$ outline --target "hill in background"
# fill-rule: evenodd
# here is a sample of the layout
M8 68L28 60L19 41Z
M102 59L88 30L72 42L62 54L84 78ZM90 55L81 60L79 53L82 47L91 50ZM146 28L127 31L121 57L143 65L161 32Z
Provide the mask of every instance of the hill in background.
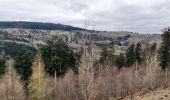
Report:
M50 30L62 30L69 31L82 30L86 30L81 28L80 28L67 25L58 24L50 23L35 22L31 22L19 21L7 22L9 21L1 21L0 24L0 28L14 28L29 29L35 29Z
M0 53L4 52L8 55L12 55L14 57L16 56L16 52L10 52L11 50L15 51L19 51L22 47L30 48L31 50L35 51L33 48L37 49L40 46L46 44L47 41L56 41L61 40L63 41L71 47L78 49L82 47L82 45L85 46L89 46L93 44L95 47L97 52L101 52L100 51L105 44L112 42L114 42L117 53L124 52L129 45L134 42L135 43L140 42L144 45L151 44L155 42L159 44L161 41L161 36L158 34L141 34L132 32L122 31L114 31L110 32L104 31L100 31L88 30L76 27L66 25L49 23L33 22L28 22L16 21L18 22L12 21L14 22L0 22ZM15 46L16 47L18 48L16 50Z

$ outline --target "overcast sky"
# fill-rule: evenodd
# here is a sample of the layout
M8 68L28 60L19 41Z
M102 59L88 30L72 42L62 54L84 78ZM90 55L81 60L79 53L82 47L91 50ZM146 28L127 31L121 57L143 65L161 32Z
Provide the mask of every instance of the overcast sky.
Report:
M160 31L163 27L167 27L170 23L170 0L0 0L0 21L30 21L47 22L58 23L76 26L81 27L93 28L98 30L119 31L129 31L145 33L160 33Z

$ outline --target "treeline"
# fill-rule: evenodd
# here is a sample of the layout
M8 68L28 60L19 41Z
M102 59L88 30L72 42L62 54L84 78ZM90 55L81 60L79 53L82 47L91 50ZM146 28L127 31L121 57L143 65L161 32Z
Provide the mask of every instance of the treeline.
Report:
M153 43L152 45L148 45L144 47L143 48L141 43L134 44L133 42L130 46L129 46L125 52L125 53L116 54L115 51L116 51L114 47L114 43L110 43L106 45L103 49L101 53L100 62L101 63L109 62L109 61L111 62L120 69L124 67L130 67L135 64L141 64L146 60L148 56L152 57L152 56L156 55L157 49L157 43Z
M35 29L50 30L61 30L70 31L81 30L79 31L84 30L85 30L85 29L74 27L66 25L59 24L47 23L33 22L23 22L25 21L21 22L16 22L18 21L14 22L7 22L3 21L5 22L0 22L0 28L14 28L29 29Z
M0 83L0 95L3 100L9 100L10 97L14 100L22 99L37 100L91 100L116 99L120 99L130 95L133 100L133 96L138 92L142 92L144 93L148 91L155 90L159 88L165 88L169 86L170 80L169 70L170 54L170 48L168 47L170 42L170 29L168 28L162 36L162 43L160 49L157 47L156 43L148 46L143 46L139 43L131 45L125 52L118 55L115 54L114 43L110 43L104 47L99 61L96 61L96 57L93 46L89 47L84 47L78 52L73 51L68 45L61 41L55 42L49 42L38 50L36 54L27 49L22 49L18 54L14 62L11 60L4 60L4 57L0 61L1 76Z
M37 98L45 100L48 98L53 98L54 96L49 97L47 90L48 92L48 90L52 92L50 88L51 87L42 87L47 85L46 81L47 81L45 77L47 76L52 77L63 77L67 71L71 69L77 74L78 74L78 70L79 58L80 57L79 53L76 53L69 47L63 42L59 41L60 42L48 42L47 45L42 46L39 50L36 55L32 51L25 48L20 50L15 59L15 60L14 64L10 59L5 60L5 56L0 59L0 75L2 76L2 80L0 80L0 85L5 86L0 88L2 91L0 94L3 99L3 100L7 100L7 98L13 98L16 100L20 99L17 95L19 95L18 92L22 92L22 94L26 94L21 96L21 99L26 98L30 98L32 100L37 100ZM7 84L3 83L9 81L4 79L9 77L10 79L13 78L17 79L13 82L17 81L17 85L15 84L16 83L11 82L12 85L16 85L16 86L10 87L12 88L8 90L4 87L11 84ZM15 87L19 85L21 90L17 91ZM42 92L45 97L42 98L42 94ZM10 76L14 74L16 76ZM10 93L6 91L10 91L12 93ZM39 98L38 95L40 95L41 97ZM48 97L46 99L46 94ZM18 78L17 78L19 75L19 81ZM25 96L29 95L29 97Z

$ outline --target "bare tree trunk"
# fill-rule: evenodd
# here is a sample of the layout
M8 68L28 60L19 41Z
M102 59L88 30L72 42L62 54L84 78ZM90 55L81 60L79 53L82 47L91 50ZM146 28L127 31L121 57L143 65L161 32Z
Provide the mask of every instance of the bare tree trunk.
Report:
M81 89L79 84L81 84L79 82L78 75L74 75L74 84L76 96L76 100L83 100L83 96L81 92Z
M55 73L54 82L54 89L55 87L54 92L54 96L55 100L57 100L56 94L57 92L56 88L57 89L56 83L57 85L56 80L56 71L55 69Z
M168 68L165 69L166 76L164 77L166 77L165 82L165 89L167 87L168 83Z

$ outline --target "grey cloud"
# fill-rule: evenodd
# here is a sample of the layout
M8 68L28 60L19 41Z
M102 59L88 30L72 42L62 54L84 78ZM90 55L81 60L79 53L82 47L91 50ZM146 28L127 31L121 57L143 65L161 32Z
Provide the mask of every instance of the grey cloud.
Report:
M121 31L121 30L141 32L142 33L146 33L150 32L152 33L156 32L159 33L161 29L162 28L167 26L170 24L169 19L170 21L170 10L169 12L170 6L169 7L170 1L166 0L61 0L7 0L0 0L0 7L1 5L0 14L1 12L0 20L4 21L5 20L11 20L9 21L16 20L37 21L48 22L61 23L75 26L82 27L85 21L88 21L91 26L95 26L98 30Z

